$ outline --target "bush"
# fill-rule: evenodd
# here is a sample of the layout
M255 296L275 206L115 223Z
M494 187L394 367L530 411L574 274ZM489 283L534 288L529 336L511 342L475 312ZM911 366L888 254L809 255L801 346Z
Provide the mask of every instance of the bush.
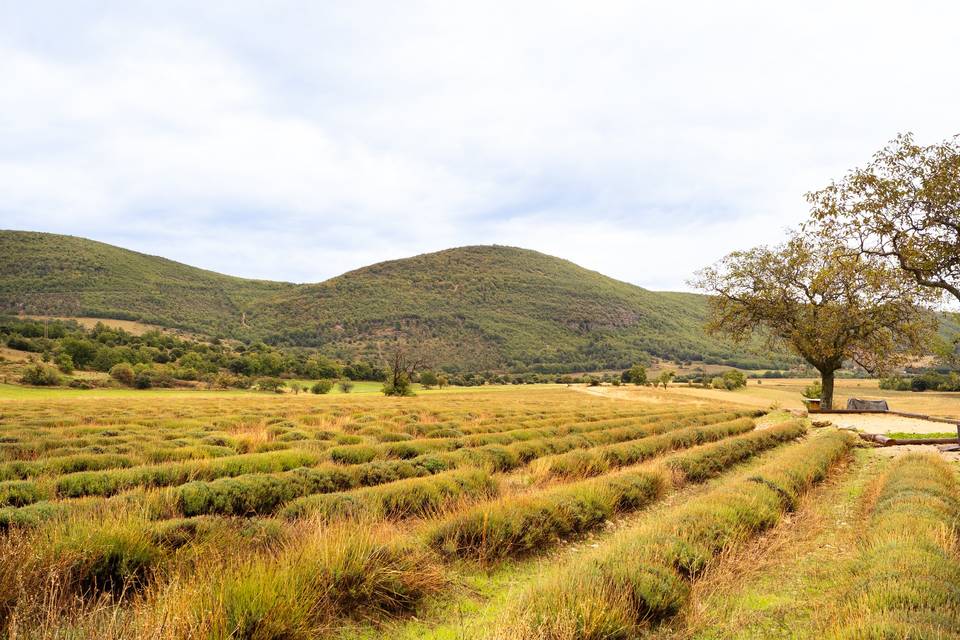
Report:
M745 374L737 370L732 370L724 373L723 378L724 384L727 389L732 391L736 389L746 387L747 381Z
M133 386L138 389L150 389L153 385L153 377L146 371L142 371L136 375L133 381Z
M354 382L345 378L338 381L338 387L342 393L346 394L351 392L355 386Z
M284 381L278 378L270 377L261 377L256 380L255 385L258 390L278 393L282 393L286 385Z
M69 375L74 372L74 365L72 359L68 353L58 353L54 359L54 363L62 373Z
M360 444L355 445L341 446L335 447L329 450L330 457L333 461L343 464L359 464L371 461L376 456L377 451L373 446Z
M21 378L21 383L34 386L55 386L61 383L61 379L57 370L50 366L37 363L26 368Z
M136 376L133 368L129 363L123 362L112 366L108 374L114 379L127 386L133 386L136 380ZM147 385L147 387L138 387L141 388L147 388L151 385Z
M809 385L805 387L802 393L802 396L809 399L819 399L822 394L822 383L818 380Z
M326 394L330 392L333 387L333 381L325 379L324 380L320 380L313 384L310 389L311 393L319 395L320 394Z

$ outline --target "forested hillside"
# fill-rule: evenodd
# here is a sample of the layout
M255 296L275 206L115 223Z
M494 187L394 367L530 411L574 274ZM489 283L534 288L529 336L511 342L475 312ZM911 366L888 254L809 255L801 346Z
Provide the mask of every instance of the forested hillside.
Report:
M231 277L77 237L28 232L0 231L0 312L130 319L222 337L313 347L341 359L377 359L400 340L423 353L435 366L460 371L491 369L567 371L622 367L649 357L733 363L748 367L784 367L786 359L763 351L734 346L705 335L702 328L706 312L705 297L691 294L652 292L582 268L570 262L533 251L499 246L465 247L372 265L317 284L296 285Z

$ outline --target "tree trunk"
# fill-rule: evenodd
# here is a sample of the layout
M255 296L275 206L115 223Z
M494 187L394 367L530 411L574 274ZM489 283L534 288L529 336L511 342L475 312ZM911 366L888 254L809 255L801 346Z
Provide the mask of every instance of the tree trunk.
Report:
M833 409L834 385L835 371L831 370L832 371L821 371L821 378L822 390L820 400L820 404L821 410L829 411Z

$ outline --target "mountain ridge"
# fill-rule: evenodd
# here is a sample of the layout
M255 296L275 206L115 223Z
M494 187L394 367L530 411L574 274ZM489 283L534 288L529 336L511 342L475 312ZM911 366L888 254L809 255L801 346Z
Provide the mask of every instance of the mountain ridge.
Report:
M618 367L651 357L735 363L748 366L782 366L790 359L730 344L703 334L707 298L697 294L651 291L584 268L569 261L532 250L502 245L468 245L365 266L318 283L299 284L240 278L74 236L21 231L0 231L0 312L132 319L216 336L314 348L343 360L380 357L398 341L414 345L447 370L501 369L559 371Z

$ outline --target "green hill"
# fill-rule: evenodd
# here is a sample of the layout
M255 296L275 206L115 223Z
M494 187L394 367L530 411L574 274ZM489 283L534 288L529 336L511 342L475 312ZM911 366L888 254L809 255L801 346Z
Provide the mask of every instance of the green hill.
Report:
M466 370L495 369L583 370L625 366L647 354L670 359L721 361L757 366L782 366L785 359L735 347L704 335L705 297L692 294L652 292L582 268L570 262L533 251L499 246L464 247L373 265L315 284L297 285L231 277L80 238L50 234L0 231L0 312L129 319L241 339L261 339L271 343L315 347L338 358L375 358L389 351L397 339L409 342L438 366Z
M243 311L263 298L293 287L289 284L231 277L79 237L34 232L0 231L0 311L7 313L45 314L63 316L83 316L135 320L210 334L234 335L242 328Z

